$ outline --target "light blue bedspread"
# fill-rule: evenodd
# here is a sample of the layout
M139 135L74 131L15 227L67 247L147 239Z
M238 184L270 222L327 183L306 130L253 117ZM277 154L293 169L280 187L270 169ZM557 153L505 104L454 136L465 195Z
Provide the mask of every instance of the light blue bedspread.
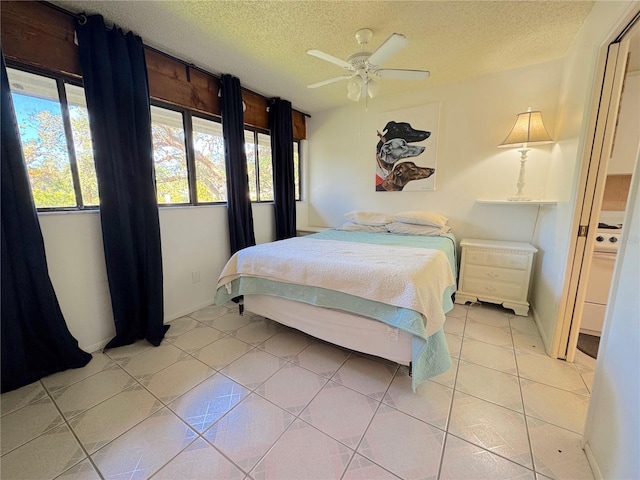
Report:
M255 277L242 277L232 281L229 290L222 285L216 293L215 304L223 304L235 297L242 295L258 294L277 296L322 307L337 309L378 320L413 334L412 351L412 385L414 390L425 380L445 372L452 365L444 333L442 329L430 336L426 335L424 319L420 313L413 310L397 307L318 287L311 287L274 281ZM451 234L444 236L416 236L378 233L350 232L335 230L328 230L309 236L316 239L323 239L394 246L437 249L446 254L456 279L457 268L455 237ZM452 284L443 293L442 306L445 313L453 309L452 295L456 289L456 285Z

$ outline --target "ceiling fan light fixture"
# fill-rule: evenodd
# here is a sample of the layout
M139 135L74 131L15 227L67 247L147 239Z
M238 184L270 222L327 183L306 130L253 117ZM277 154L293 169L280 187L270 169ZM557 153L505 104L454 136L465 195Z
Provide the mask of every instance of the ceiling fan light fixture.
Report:
M370 99L371 98L375 98L380 92L380 84L371 78L369 78L367 84L367 93Z
M357 102L360 98L363 84L361 78L357 76L350 80L347 86L347 98L352 101Z

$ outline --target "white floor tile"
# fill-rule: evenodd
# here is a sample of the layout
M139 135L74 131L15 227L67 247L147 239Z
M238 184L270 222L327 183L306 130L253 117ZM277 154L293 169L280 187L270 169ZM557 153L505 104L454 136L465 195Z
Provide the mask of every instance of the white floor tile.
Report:
M203 321L205 322L214 320L230 312L230 310L225 306L211 305L190 314L189 316L199 321ZM238 306L235 304L231 304L235 306L232 311L238 312Z
M438 429L383 404L378 410L357 451L362 455L398 476L405 479L437 478L444 439L444 432Z
M466 338L463 340L460 358L465 361L515 375L517 374L516 363L513 349L501 347L491 344L474 340L470 338Z
M99 449L162 408L162 404L146 390L142 386L138 385L120 393L86 411L70 420L70 425L78 438L89 454Z
M534 472L477 446L451 435L447 435L441 473L439 479L444 480L476 480L480 479L503 480L534 480Z
M466 323L465 332L465 338L469 338L491 344L509 348L513 348L513 344L511 334L510 327L506 326L500 327L485 324L468 319Z
M525 419L524 415L480 399L461 393L455 392L448 431L456 436L526 467L533 468Z
M0 397L0 403L1 415L3 416L24 406L48 396L44 388L40 382L35 382L33 383L12 391L4 393Z
M514 332L513 335L513 342L515 350L544 356L548 356L546 352L544 344L542 338L538 335L532 335L522 334Z
M165 338L169 341L191 330L200 324L198 321L188 316L184 316L174 320L168 323L170 327L165 334Z
M56 403L66 418L71 418L76 415L83 412L109 398L119 393L127 388L137 384L135 380L125 372L118 366L106 368L100 372L81 381L55 391L52 395Z
M512 333L517 334L522 334L534 336L539 336L539 332L535 321L529 312L529 316L525 317L520 316L513 314L509 314L509 320L512 331Z
M200 480L222 479L229 480L243 480L246 476L239 468L234 465L214 448L202 439L198 439L179 454L160 470L157 474L153 476L153 480L175 480L179 479Z
M300 413L309 403L312 399L321 389L327 381L326 378L302 368L294 364L288 363L261 385L255 389L256 393L296 415Z
M223 368L254 348L254 347L231 336L225 336L208 345L201 349L190 353L194 357L213 368L219 370Z
M86 459L81 462L67 470L63 474L56 478L56 480L101 480L101 478L89 460Z
M247 353L221 370L224 375L228 376L239 383L252 390L262 383L287 363L285 360L267 353L259 349L255 349Z
M309 345L292 359L292 362L321 375L327 377L331 377L343 364L350 354L345 350L341 348L325 342L318 342Z
M301 420L293 423L265 456L250 473L251 477L257 480L275 479L311 479L323 480L340 478L347 466L354 452L345 446Z
M295 417L279 407L255 394L251 394L240 402L237 406L205 432L204 438L244 470L248 471L252 469L293 421Z
M519 375L524 378L565 390L580 394L589 394L582 378L573 364L549 357L523 352L516 352L516 358Z
M234 334L235 337L249 344L256 346L266 341L282 330L282 327L276 323L261 317L253 317L250 322L237 330Z
M297 354L310 344L312 340L309 336L303 334L292 330L282 330L262 343L258 345L258 347L272 354L288 360Z
M521 383L526 415L581 434L583 430L589 400L588 396L580 395L553 387L523 379Z
M182 360L176 362L164 369L154 374L146 376L140 378L140 382L154 395L162 401L168 403L197 385L215 373L215 371L203 363L191 357L187 357Z
M445 335L450 355L455 358L459 358L463 339L463 337L449 333L445 333Z
M487 304L481 305L473 305L468 308L466 319L487 325L504 328L505 327L509 327L509 318L508 311L498 306Z
M383 403L444 430L446 427L453 394L453 389L431 381L427 381L418 386L417 391L413 392L411 385L411 377L398 371L388 391L383 400Z
M47 376L42 379L42 382L47 388L51 392L55 391L60 388L65 387L89 377L90 376L101 371L106 368L112 366L114 362L110 357L102 353L93 353L90 362L82 368L70 369Z
M99 450L91 456L96 466L105 479L119 479L123 478L138 479L148 478L168 462L197 438L197 434L168 409L164 408L142 422Z
M446 313L447 317L452 317L464 319L466 318L468 307L467 305L455 304L454 303L453 309Z
M530 418L528 422L530 437L536 471L550 478L559 479L579 479L589 480L594 478L585 453L581 447L581 435L535 419Z
M207 324L215 328L228 334L235 334L236 331L246 325L252 320L252 316L246 314L241 316L237 311L227 313L210 321L206 321Z
M448 333L460 336L463 336L464 332L464 329L466 321L464 317L460 318L451 316L450 314L447 314L443 327L445 332Z
M440 375L430 378L431 381L453 388L456 380L459 362L458 358L452 357L451 359L452 363L451 367L444 373Z
M190 353L200 349L225 336L225 334L220 331L206 325L199 323L197 326L179 336L168 340L180 349Z
M145 351L136 356L123 358L118 360L118 364L134 377L138 378L153 374L165 368L179 360L186 358L188 354L168 343Z
M216 373L169 404L169 408L198 432L203 432L230 410L249 394L248 390L222 374Z
M499 371L466 362L461 360L458 370L458 375L456 385L456 390L488 401L519 412L524 412L518 377Z
M64 421L51 399L47 396L29 404L2 417L1 421L0 436L1 454L3 455L16 448L41 435L48 430L61 425Z
M350 357L336 373L332 378L332 380L378 400L382 399L394 376L397 366L392 367L387 363L374 360L361 356L354 355Z
M343 480L397 480L400 478L379 466L360 454L356 453L353 457L342 479Z
M2 480L50 479L54 478L86 458L85 454L69 429L66 425L60 425L3 456L1 464L2 465Z
M365 395L361 394L332 381L325 386L302 413L300 418L316 427L333 438L354 449L357 447L378 406L379 402Z

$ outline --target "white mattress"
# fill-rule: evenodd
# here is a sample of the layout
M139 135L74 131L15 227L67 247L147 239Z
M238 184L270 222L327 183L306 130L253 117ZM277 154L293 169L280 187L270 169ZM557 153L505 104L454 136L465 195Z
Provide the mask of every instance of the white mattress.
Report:
M246 310L307 333L312 336L349 349L385 358L400 364L409 365L412 358L412 335L409 333L376 320L336 310L328 309L286 299L267 295L244 295L244 305Z

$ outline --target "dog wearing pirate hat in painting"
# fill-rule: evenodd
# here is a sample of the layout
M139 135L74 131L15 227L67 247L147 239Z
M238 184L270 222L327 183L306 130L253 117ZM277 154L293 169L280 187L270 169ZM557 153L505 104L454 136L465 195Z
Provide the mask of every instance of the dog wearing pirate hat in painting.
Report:
M418 156L424 152L425 147L412 145L409 143L422 141L430 137L431 132L414 129L409 123L390 121L386 125L382 133L378 132L379 141L376 148L377 171L376 178L376 191L401 191L409 181L427 178L434 174L435 169L419 167L412 162L405 162L397 163L399 160Z

